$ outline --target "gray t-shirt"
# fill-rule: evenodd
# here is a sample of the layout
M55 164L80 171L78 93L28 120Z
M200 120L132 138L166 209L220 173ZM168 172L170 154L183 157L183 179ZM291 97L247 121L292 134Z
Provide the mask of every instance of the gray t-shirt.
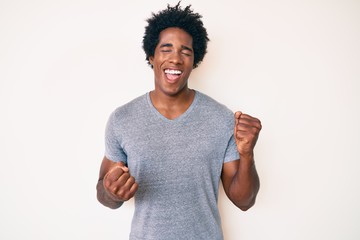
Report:
M194 101L184 114L173 120L167 119L155 109L147 93L116 109L110 116L106 130L106 147L105 154L107 158L115 162L122 161L128 165L130 174L134 176L140 187L135 195L135 207L130 236L130 240L192 240L223 240L220 217L217 205L219 184L223 163L239 159L233 135L234 127L234 119L233 114L228 108L202 93L196 92Z

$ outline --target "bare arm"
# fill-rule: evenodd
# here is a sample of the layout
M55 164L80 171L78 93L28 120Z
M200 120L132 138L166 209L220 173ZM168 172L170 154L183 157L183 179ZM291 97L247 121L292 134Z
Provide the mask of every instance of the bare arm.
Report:
M255 204L256 197L260 186L259 179L254 163L243 163L246 161L243 159L229 162L224 164L223 169L222 176L222 180L225 192L230 200L238 207L245 212L247 210Z
M97 198L99 202L108 207L114 209L118 208L126 201L133 197L138 188L138 186L134 178L130 175L127 167L121 162L116 163L104 157L100 168L99 179L97 185Z
M225 192L231 201L244 212L254 205L258 191L259 191L260 184L254 161L254 154L253 150L255 146L261 128L261 124L259 120L248 115L237 112L235 115L235 122L234 135L236 142L238 151L241 159L223 164L222 179Z

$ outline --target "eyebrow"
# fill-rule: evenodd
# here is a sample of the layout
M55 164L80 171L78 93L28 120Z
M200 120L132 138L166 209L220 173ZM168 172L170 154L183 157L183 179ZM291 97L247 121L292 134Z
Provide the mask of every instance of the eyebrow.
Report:
M160 47L160 48L169 47L173 47L173 44L169 43L163 43L165 44L161 44ZM185 50L187 50L193 52L193 49L184 45L181 45L181 48Z

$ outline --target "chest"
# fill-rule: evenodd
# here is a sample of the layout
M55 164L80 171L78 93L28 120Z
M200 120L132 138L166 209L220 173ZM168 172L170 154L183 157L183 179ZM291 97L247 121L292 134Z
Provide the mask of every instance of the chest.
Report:
M138 127L129 134L123 136L121 142L122 147L127 156L127 160L130 171L138 181L143 183L150 182L157 182L172 181L175 179L186 179L193 176L201 175L205 178L210 179L221 174L222 165L229 137L225 128L220 124L197 120L197 121L186 122L174 124L163 124L156 122L148 122Z

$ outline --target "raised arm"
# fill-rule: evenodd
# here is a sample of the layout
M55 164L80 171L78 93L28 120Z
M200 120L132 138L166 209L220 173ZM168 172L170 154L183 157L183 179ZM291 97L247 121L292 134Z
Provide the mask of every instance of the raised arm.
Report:
M118 208L126 201L133 197L138 188L138 185L135 181L134 177L131 176L127 167L121 162L114 162L104 157L104 158L101 164L98 182L97 185L97 198L99 202L108 207L114 209Z
M240 159L223 164L222 179L225 192L231 201L244 212L254 205L260 185L259 178L256 169L254 159L254 148L261 128L261 124L259 120L241 112L235 112L235 119L234 136L239 154L240 154Z

